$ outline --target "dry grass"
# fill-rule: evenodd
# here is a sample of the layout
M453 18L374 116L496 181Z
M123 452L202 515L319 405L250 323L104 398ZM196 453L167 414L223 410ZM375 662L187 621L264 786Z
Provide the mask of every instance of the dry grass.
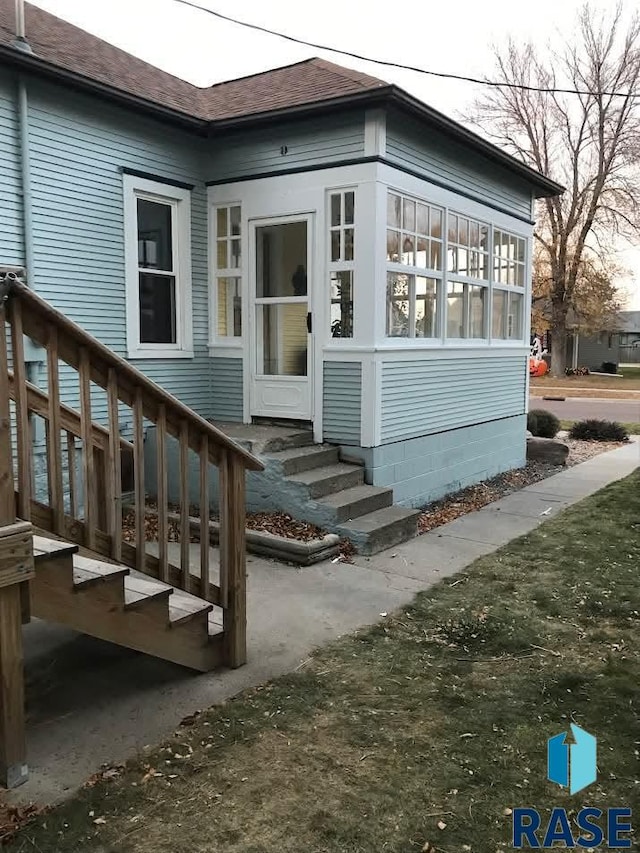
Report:
M189 719L172 740L140 756L112 781L100 781L45 817L37 817L6 849L12 853L212 853L412 853L429 842L440 853L492 853L509 849L510 825L508 810L519 804L538 808L547 816L555 805L574 809L577 800L545 779L545 740L574 721L599 737L599 779L584 795L591 806L630 805L637 794L637 742L640 723L640 589L636 579L640 557L640 471L477 563L464 572L419 595L413 604L376 625L324 648L301 670Z
M560 394L569 397L598 397L608 399L640 399L640 368L625 368L619 377L597 375L556 377L548 376L530 378L531 393L543 395L552 394L556 391Z

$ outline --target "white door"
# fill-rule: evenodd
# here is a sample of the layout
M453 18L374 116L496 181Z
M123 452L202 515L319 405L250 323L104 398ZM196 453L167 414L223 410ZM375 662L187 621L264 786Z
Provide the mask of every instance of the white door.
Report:
M273 417L310 421L312 411L312 331L310 307L311 301L312 215L253 221L251 232L251 374L250 403L252 416Z

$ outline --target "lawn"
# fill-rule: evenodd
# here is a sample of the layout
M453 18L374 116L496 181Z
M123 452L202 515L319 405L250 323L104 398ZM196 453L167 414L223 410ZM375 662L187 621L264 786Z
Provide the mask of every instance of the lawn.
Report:
M584 396L584 391L607 390L622 392L631 392L632 399L639 395L632 392L640 392L640 366L621 368L622 376L608 376L598 375L553 377L549 376L539 377L532 377L530 381L531 388L546 391L552 388L561 388L575 391L577 396ZM623 397L622 393L615 396Z
M410 607L382 619L379 624L326 647L297 672L189 719L172 740L138 757L115 779L97 782L54 811L25 827L7 848L11 853L76 851L100 853L357 853L422 851L489 853L510 849L511 808L534 806L547 816L554 806L565 806L573 815L584 803L602 808L637 804L640 725L640 473L630 476L419 596ZM572 720L598 737L599 781L573 798L546 779L546 739L568 728Z

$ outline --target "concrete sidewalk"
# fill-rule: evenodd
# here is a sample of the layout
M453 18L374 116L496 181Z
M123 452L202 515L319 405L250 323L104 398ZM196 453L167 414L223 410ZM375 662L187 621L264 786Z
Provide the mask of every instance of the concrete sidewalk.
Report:
M632 472L640 463L640 443L635 441L620 449L605 453L397 547L371 557L357 557L354 564L328 562L300 569L253 557L248 558L248 626L249 664L237 670L195 675L179 667L37 620L25 627L28 707L29 781L11 794L12 800L53 802L72 792L104 763L119 763L144 746L166 738L184 716L297 667L314 648L342 634L378 620L381 614L410 602L415 593L471 564L475 559L532 530L559 511ZM194 560L199 562L199 546L195 545Z

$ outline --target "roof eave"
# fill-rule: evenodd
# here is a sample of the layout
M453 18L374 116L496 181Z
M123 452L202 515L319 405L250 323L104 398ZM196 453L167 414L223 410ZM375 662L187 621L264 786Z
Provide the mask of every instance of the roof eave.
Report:
M442 131L455 139L481 151L485 156L532 184L536 192L536 197L556 196L562 194L566 188L523 163L457 122L429 106L398 87L392 85L389 97L392 103L413 113L439 127Z
M377 102L383 103L388 97L393 87L389 86L369 89L347 95L324 99L313 102L270 110L262 112L245 114L228 118L209 120L209 127L214 132L222 132L239 130L248 127L252 128L269 125L281 119L294 119L305 118L351 108L361 105L371 106Z
M0 45L0 64L8 65L24 71L28 71L42 78L62 81L67 85L79 91L96 94L114 103L141 111L155 118L159 118L186 129L205 134L208 124L206 120L165 106L69 70L29 53L7 45Z

